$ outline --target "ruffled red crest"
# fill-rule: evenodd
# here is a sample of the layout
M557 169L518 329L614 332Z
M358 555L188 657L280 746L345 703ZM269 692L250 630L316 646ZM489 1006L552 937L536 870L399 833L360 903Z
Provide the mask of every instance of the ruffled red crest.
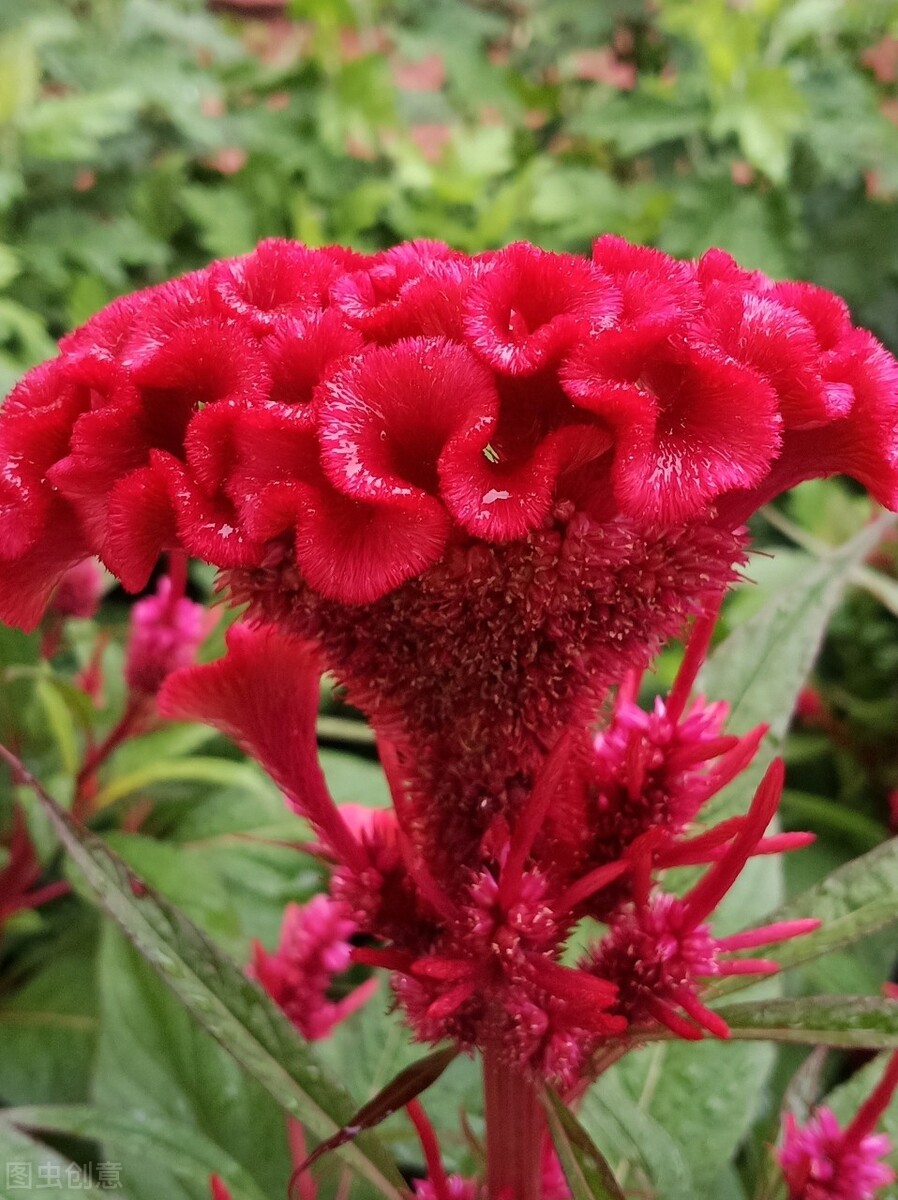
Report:
M34 545L47 525L53 498L45 477L54 462L67 451L72 424L86 401L85 396L69 383L58 358L34 369L12 392L4 409L5 420L0 429L0 559L14 559Z
M264 498L267 505L289 502L296 515L296 560L310 586L327 598L353 605L370 604L440 560L450 531L449 519L439 502L428 496L393 496L386 502L355 499L324 483L319 487L296 485L287 496L282 492Z
M712 284L706 291L708 306L706 319L715 340L725 352L738 361L753 368L768 381L777 394L779 409L787 429L809 428L846 415L852 400L850 389L829 384L821 377L821 356L815 329L800 312L777 301L771 294L759 295L746 291L729 289L719 284Z
M675 523L706 512L717 496L734 489L752 487L766 475L780 445L779 419L774 391L759 375L724 355L711 344L683 339L675 342L650 330L638 330L627 333L612 331L579 349L568 364L564 379L570 394L605 420L617 431L613 472L615 496L623 512L643 520Z
M675 523L716 512L715 521L738 522L781 487L814 474L850 471L888 503L896 495L894 361L873 340L853 329L843 302L810 284L776 284L714 250L692 265L613 236L595 243L593 262L521 245L468 257L438 242L416 241L367 258L334 246L319 250L273 238L248 255L115 302L63 341L61 358L31 372L6 402L0 422L0 556L9 568L51 533L51 513L74 511L83 541L131 586L141 586L159 550L177 543L219 565L250 565L266 559L265 541L296 531L297 561L311 587L354 603L372 600L437 563L445 547L473 538L499 543L527 537L563 512L609 522L624 518ZM426 362L408 351L411 343L440 345Z
M593 462L608 450L612 441L610 432L581 409L575 408L561 387L553 370L521 378L498 379L499 412L485 414L482 423L469 425L449 442L439 462L443 496L456 521L470 534L499 542L521 537L541 523L549 512L557 493L567 494L559 486L559 477Z
M261 400L267 395L269 380L260 348L248 329L217 309L211 289L205 286L197 293L180 287L152 306L150 314L132 334L123 360L141 391L144 406L150 415L159 409L185 408L189 411L205 404L231 400Z
M295 242L280 238L270 238L261 242L253 252L245 256L217 264L212 273L212 288L228 310L247 320L256 334L263 336L277 330L285 320L304 316L328 306L331 288L342 273L340 259L326 251L312 249Z
M630 243L618 236L607 234L597 239L593 245L592 258L594 263L613 280L621 295L620 322L625 325L633 322L664 327L687 322L700 311L701 295L692 264L674 259L658 250Z
M736 290L762 294L774 287L774 282L761 272L748 270L741 267L731 255L719 248L711 248L696 261L696 280L705 291L716 283L723 283Z
M333 289L333 301L349 324L372 341L385 344L411 336L445 336L460 338L462 302L468 281L476 272L476 264L452 251L444 243L423 239L400 245L375 256L365 268L348 274L336 282Z
M120 579L127 591L138 592L145 586L161 553L177 547L178 537L175 514L164 474L155 466L146 466L131 472L115 484L109 498L105 537L102 543L102 558L109 570Z
M828 380L850 390L854 400L849 416L818 431L817 443L827 447L825 473L846 472L864 484L878 501L890 509L898 506L898 415L895 410L898 397L898 362L870 333L855 329L843 339L826 364L825 371Z
M490 373L464 348L445 339L406 339L392 346L374 349L324 384L319 410L319 432L323 467L334 486L353 498L378 501L436 496L439 491L438 464L445 445L456 435L495 419L499 401Z
M140 316L159 294L162 288L149 288L116 299L78 328L61 339L59 345L61 353L67 358L76 362L95 363L118 360ZM190 280L192 276L184 276L184 282Z
M45 532L32 546L16 557L13 567L0 562L0 621L27 631L36 628L55 588L67 571L91 553L83 538L74 514L61 502L53 500L45 511Z
M264 344L264 356L271 382L268 400L277 405L305 408L311 406L315 390L322 380L345 358L360 353L364 345L363 337L355 330L348 327L336 310L330 309L302 318L285 318Z
M471 288L465 306L465 335L473 349L496 370L511 375L528 375L555 363L583 331L601 328L611 323L620 311L621 297L606 275L581 258L543 251L524 242L507 247L492 259L482 278Z
M209 495L179 460L163 452L154 452L152 456L153 467L165 481L172 506L180 545L191 555L221 568L248 566L260 563L263 549L246 536L236 509L228 497L222 494Z
M242 747L266 769L299 813L308 818L324 840L333 848L344 852L347 861L358 860L358 847L329 797L317 755L316 727L321 669L314 648L271 627L253 628L238 624L227 630L227 656L210 664L181 669L168 677L158 697L159 711L171 719L200 721L212 726Z
M771 295L782 304L800 313L813 327L821 350L826 351L834 349L842 339L848 336L852 329L850 314L847 306L841 298L824 289L808 283L787 281L772 285Z

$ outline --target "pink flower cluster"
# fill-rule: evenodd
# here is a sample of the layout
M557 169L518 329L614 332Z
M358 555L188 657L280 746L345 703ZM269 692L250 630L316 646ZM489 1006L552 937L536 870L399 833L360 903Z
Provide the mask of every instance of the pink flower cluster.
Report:
M842 471L856 475L885 504L898 500L897 366L871 335L854 327L841 300L808 284L777 284L714 250L693 264L608 236L597 240L590 260L520 244L469 258L438 242L414 242L368 257L335 247L317 250L274 238L253 252L117 301L62 341L60 357L31 371L7 399L0 421L0 616L32 625L66 567L93 553L130 589L141 589L161 551L178 546L222 568L263 566L273 539L286 539L304 580L322 596L355 605L374 601L435 565L460 538L501 545L539 530L561 503L602 522L623 517L641 526L710 519L732 528L763 498L806 476Z
M130 633L125 662L125 680L133 695L154 696L170 673L193 663L196 652L209 630L209 614L204 607L177 593L171 577L163 576L159 581L156 593L137 602L132 608Z
M898 1053L891 1057L877 1086L844 1130L831 1110L823 1106L817 1108L808 1124L800 1125L790 1113L786 1119L783 1143L778 1156L791 1200L872 1200L896 1179L896 1173L881 1160L893 1152L893 1147L888 1135L873 1132L877 1123L898 1087Z
M706 803L751 761L765 729L737 738L720 733L726 706L685 705L712 621L700 622L674 691L652 714L639 713L624 689L607 732L596 737L579 730L561 737L513 814L494 813L474 849L461 859L459 845L434 849L416 830L426 811L409 796L387 742L383 752L395 808L377 812L337 809L330 801L316 760L315 727L319 668L314 650L270 627L230 629L228 656L215 663L178 672L167 681L159 701L168 716L206 720L236 740L267 768L299 811L311 821L335 868L331 892L342 907L321 899L321 910L377 942L353 952L354 961L392 970L395 993L419 1039L436 1042L448 1037L465 1047L495 1047L520 1067L571 1085L590 1070L591 1055L607 1040L642 1036L660 1024L681 1038L728 1037L727 1025L700 999L709 981L734 974L767 974L777 965L741 952L808 933L819 923L802 919L716 939L707 920L751 856L796 849L810 840L803 834L765 836L783 786L781 763L769 770L748 813L694 834L691 827ZM318 953L309 909L293 911L278 958L257 963L256 974L276 999L291 988L309 1014L321 1011L321 986L307 960ZM609 930L573 967L562 964L563 949L574 926L586 915L600 917ZM663 890L663 873L672 867L707 866L698 883L681 898Z
M369 980L338 1000L330 999L330 993L335 977L347 971L351 964L351 946L348 939L356 930L356 925L346 914L345 909L325 895L316 895L304 906L289 904L284 914L280 943L276 952L270 953L256 942L250 973L264 988L308 1041L326 1037L336 1025L365 1003L376 986L376 980Z

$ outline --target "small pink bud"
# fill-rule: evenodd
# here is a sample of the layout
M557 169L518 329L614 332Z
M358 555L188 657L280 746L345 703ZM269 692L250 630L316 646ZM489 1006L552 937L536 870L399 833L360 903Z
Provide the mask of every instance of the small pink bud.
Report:
M125 677L130 691L145 695L156 695L167 677L177 669L191 665L197 650L209 629L209 617L204 607L184 597L174 598L170 578L162 577L155 595L146 597L133 606L131 618L131 633L126 656Z
M209 1181L210 1185L211 1200L232 1200L230 1191L218 1174L212 1174Z
M67 571L58 585L49 605L48 612L63 618L73 618L90 619L96 614L104 588L104 573L95 559L86 559Z

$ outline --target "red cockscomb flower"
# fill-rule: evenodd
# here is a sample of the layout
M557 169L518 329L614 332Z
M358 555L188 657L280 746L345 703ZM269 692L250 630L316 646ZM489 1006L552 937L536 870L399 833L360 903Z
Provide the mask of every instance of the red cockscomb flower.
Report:
M718 602L745 557L744 521L760 503L801 479L845 470L885 503L898 504L898 365L832 295L805 284L777 284L715 250L691 263L605 236L588 260L521 245L470 257L437 242L413 242L370 257L272 239L255 251L114 304L62 343L59 358L27 374L0 414L0 617L33 626L65 569L93 553L131 589L143 587L161 551L184 550L222 569L221 587L247 607L248 626L231 629L224 661L175 673L161 690L163 712L211 722L257 756L307 819L335 866L334 893L376 945L364 953L394 971L396 990L418 1035L485 1047L489 1060L568 1081L587 1069L592 1045L650 1019L714 1030L699 995L704 978L725 971L736 942L711 938L706 918L749 856L802 843L763 834L778 792L771 775L750 815L692 834L702 803L747 763L762 733L727 739L720 710L686 703ZM321 669L330 670L374 725L395 804L393 817L360 828L331 803L315 756L315 715ZM682 678L654 715L638 715L625 685L611 723L596 743L592 726L609 691L633 675L694 615L700 619ZM579 969L562 965L563 944L580 916L599 913L611 921L608 939ZM705 863L705 878L680 902L652 889L657 871ZM635 955L655 980L655 1006L621 965ZM737 946L806 931L805 926L743 935Z

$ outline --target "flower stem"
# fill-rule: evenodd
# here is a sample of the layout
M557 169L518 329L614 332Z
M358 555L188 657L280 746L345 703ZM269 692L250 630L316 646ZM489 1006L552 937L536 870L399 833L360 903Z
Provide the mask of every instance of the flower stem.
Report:
M541 1156L546 1127L543 1109L533 1081L505 1058L500 1045L486 1046L483 1055L483 1066L487 1153L487 1188L489 1200L540 1200Z

